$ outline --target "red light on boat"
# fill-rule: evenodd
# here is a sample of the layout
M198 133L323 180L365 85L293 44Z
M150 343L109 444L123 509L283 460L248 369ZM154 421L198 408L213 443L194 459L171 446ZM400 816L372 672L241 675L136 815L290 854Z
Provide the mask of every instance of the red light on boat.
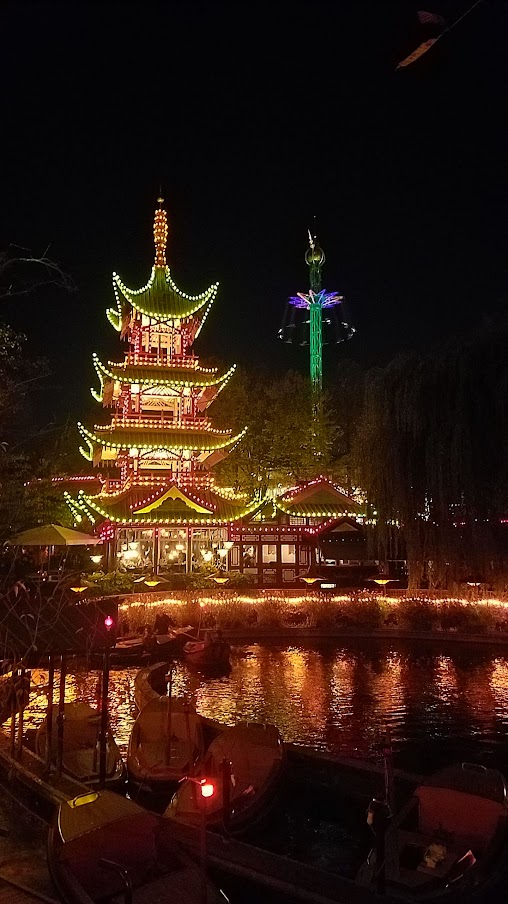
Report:
M209 798L213 796L215 792L214 784L205 780L202 780L200 784L201 790L201 794L203 798Z
M114 623L112 616L108 614L104 620L104 623L108 631L110 630Z

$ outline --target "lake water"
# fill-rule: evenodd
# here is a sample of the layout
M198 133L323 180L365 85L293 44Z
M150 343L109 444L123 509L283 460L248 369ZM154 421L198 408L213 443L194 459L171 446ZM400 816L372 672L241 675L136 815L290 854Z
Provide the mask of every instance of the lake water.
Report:
M474 645L355 639L335 640L331 643L264 643L235 646L232 651L232 671L228 677L211 679L191 672L181 663L174 667L173 693L192 693L199 713L230 725L241 719L272 722L279 728L285 740L338 755L368 759L379 758L379 744L386 729L391 733L395 765L423 773L449 761L468 760L508 770L508 649ZM125 751L136 710L134 702L134 680L136 668L111 671L111 723L119 745ZM67 677L67 699L95 699L98 671L80 671ZM26 712L25 726L34 728L43 717L47 698L42 688ZM43 684L48 672L34 673L34 678Z

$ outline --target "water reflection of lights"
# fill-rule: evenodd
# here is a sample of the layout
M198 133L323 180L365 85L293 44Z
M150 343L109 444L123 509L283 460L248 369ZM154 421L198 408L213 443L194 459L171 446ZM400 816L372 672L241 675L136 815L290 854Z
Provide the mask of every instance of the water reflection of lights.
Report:
M449 656L442 655L437 658L435 676L436 685L441 702L450 705L454 704L457 699L457 676L453 662Z
M174 696L190 695L202 715L230 725L240 720L275 722L287 740L345 756L373 756L383 731L389 727L396 752L418 756L423 749L435 751L437 760L452 748L456 755L472 759L484 756L487 748L493 758L501 747L499 740L508 741L508 659L468 646L466 657L462 647L447 655L422 652L421 647L404 645L404 652L374 644L354 641L320 647L309 645L256 644L232 649L233 670L229 677L211 680L188 671L182 663L174 665L172 683ZM135 715L134 688L136 669L112 670L109 709L113 731L124 754ZM36 728L44 717L47 701L46 694L47 670L33 670L31 703L25 714L25 728ZM67 675L66 700L84 699L95 705L99 672L85 670ZM58 699L58 670L54 698Z
M490 684L494 696L496 707L496 713L506 722L508 722L508 661L504 658L496 658L493 663L493 667Z

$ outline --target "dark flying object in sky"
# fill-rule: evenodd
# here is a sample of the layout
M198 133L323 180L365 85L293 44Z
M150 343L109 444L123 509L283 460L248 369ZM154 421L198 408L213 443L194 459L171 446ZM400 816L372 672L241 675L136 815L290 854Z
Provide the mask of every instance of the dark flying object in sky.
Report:
M426 52L430 49L443 33L445 29L445 20L440 15L425 11L418 11L417 16L420 25L424 27L428 34L430 29L430 36L420 43L415 50L400 62L395 69L399 70L410 65L422 56Z
M419 44L415 50L401 61L400 61L395 70L405 68L413 63L429 50L441 37L452 29L480 4L484 0L476 0L462 15L447 27L444 18L438 14L426 11L418 11L417 16L419 24L428 37Z

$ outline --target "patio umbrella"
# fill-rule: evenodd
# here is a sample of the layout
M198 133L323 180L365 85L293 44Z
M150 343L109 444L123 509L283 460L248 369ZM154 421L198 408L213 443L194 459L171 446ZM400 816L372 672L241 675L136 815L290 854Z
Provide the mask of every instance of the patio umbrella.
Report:
M18 534L6 541L5 545L10 546L75 546L100 545L100 541L95 537L86 533L53 524L49 524L24 531Z

